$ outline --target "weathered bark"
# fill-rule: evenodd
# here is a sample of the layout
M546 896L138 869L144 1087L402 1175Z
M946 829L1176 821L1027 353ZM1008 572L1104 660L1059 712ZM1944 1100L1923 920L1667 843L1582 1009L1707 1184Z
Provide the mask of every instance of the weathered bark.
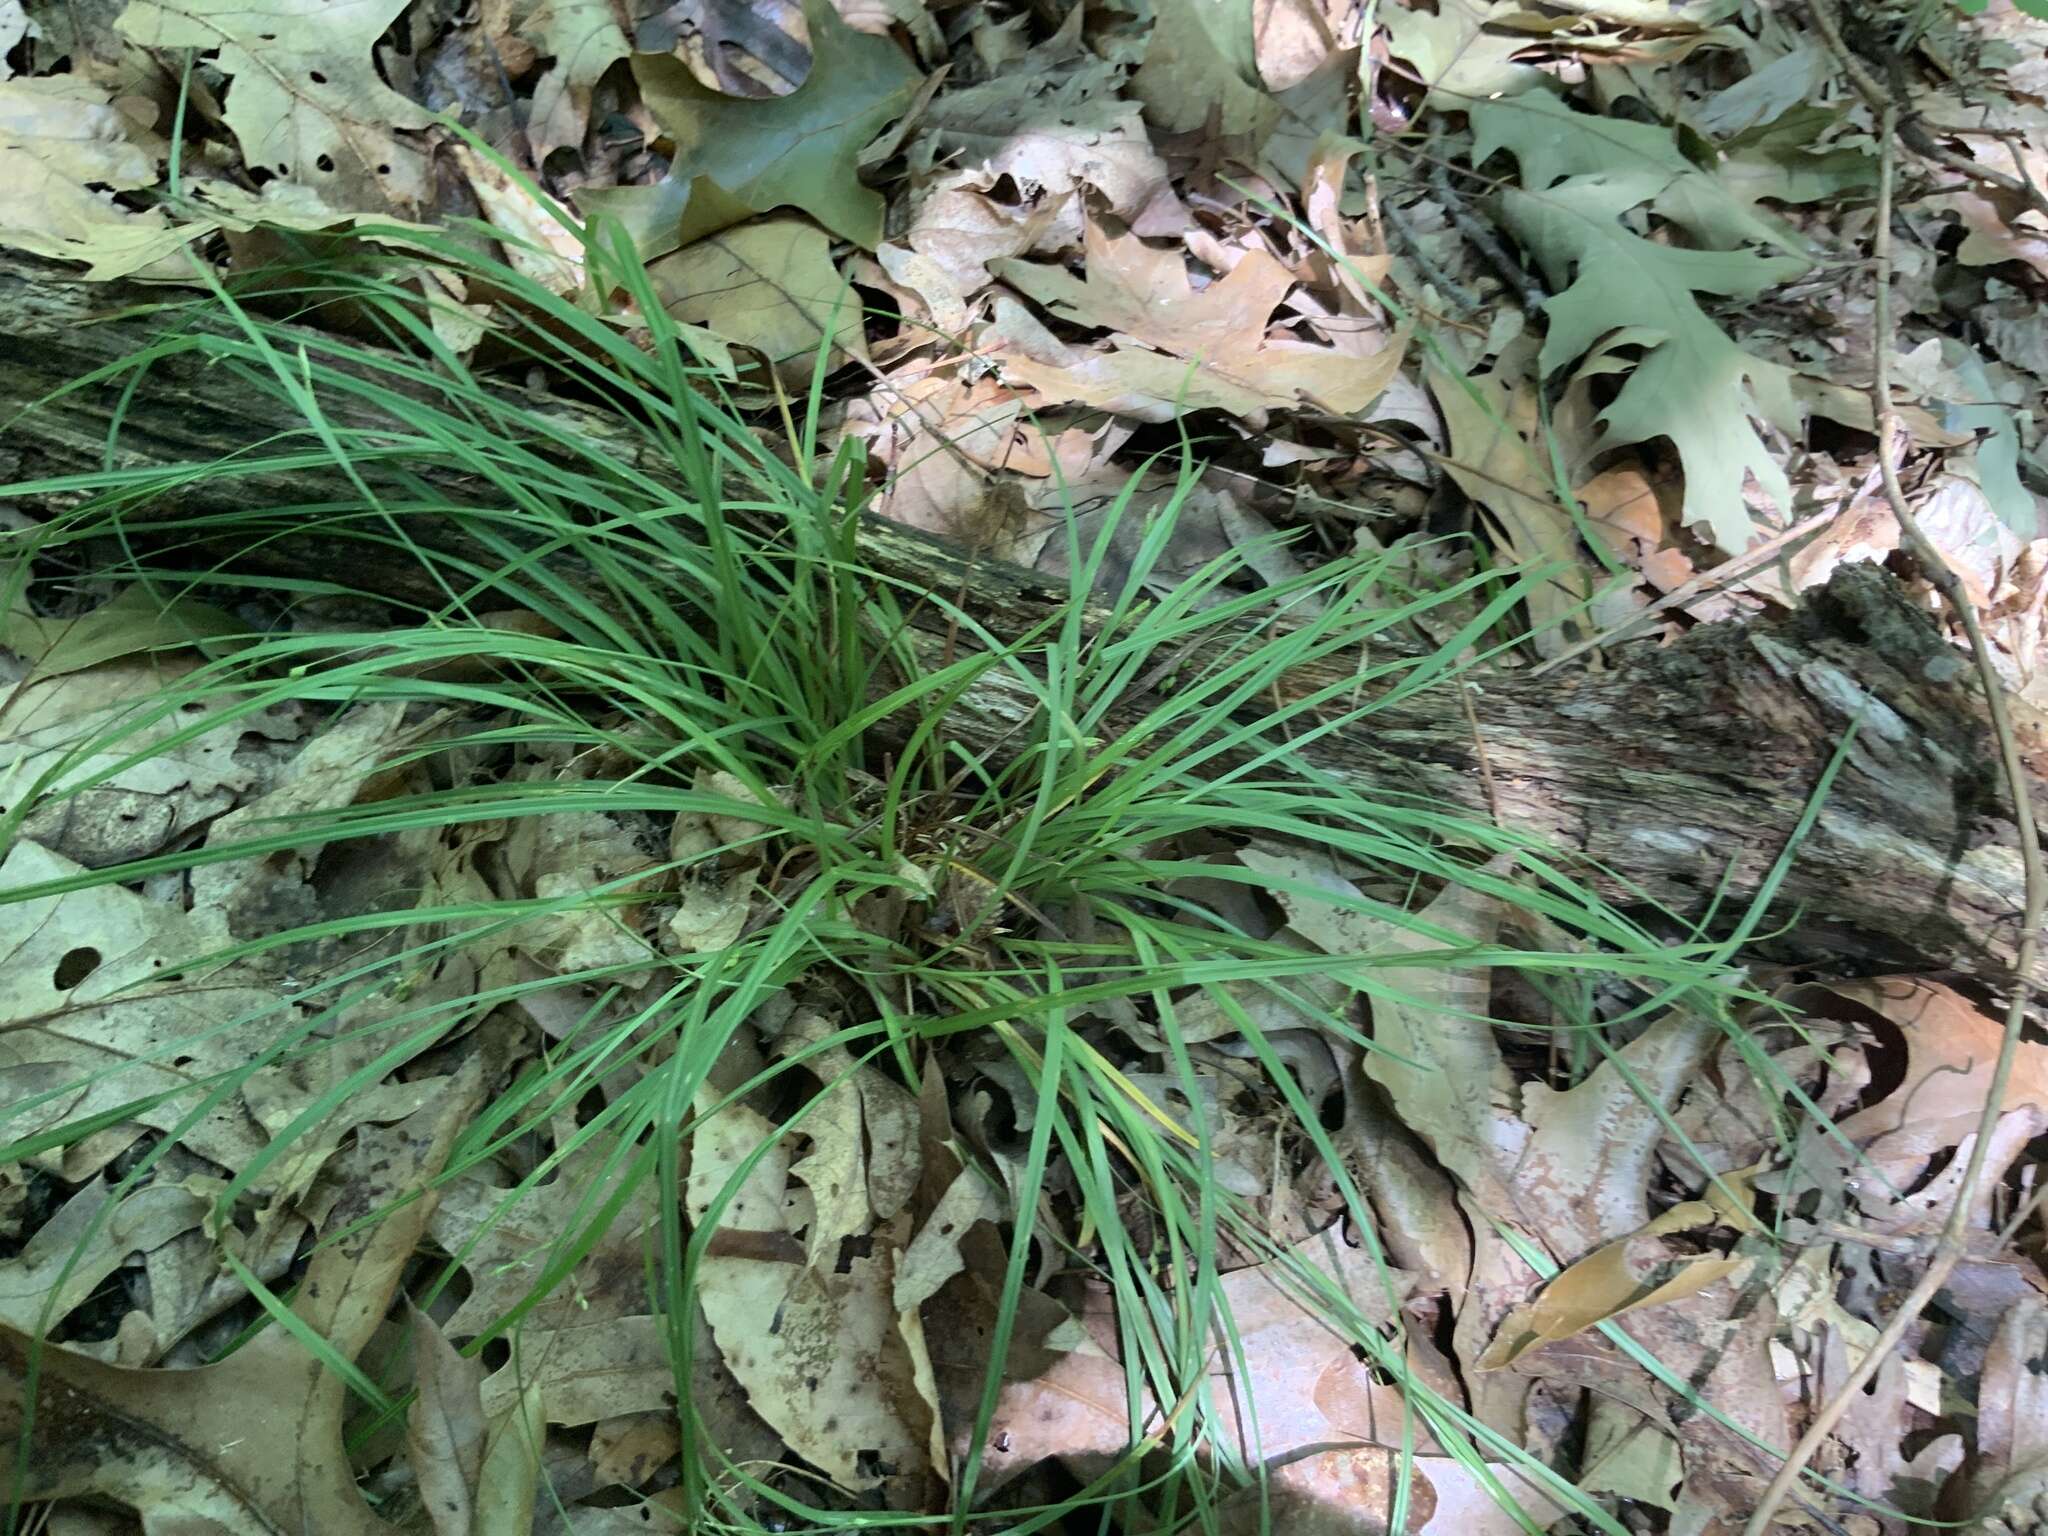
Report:
M1634 647L1615 671L1531 680L1507 670L1475 678L1470 694L1503 821L1583 857L1587 878L1616 898L1645 897L1686 915L1701 912L1718 891L1723 913L1740 913L1782 855L1850 721L1861 721L1854 746L1773 903L1773 922L1790 923L1780 953L1863 966L1951 969L1999 982L2017 949L2022 870L1972 672L1883 570L1852 566L1794 613L1702 628L1671 648ZM75 286L35 263L0 257L0 421L12 421L0 451L0 476L40 479L100 466L119 391L95 385L29 410L46 395L141 346L155 331L135 289ZM1473 731L1455 694L1441 690L1390 704L1357 726L1322 737L1307 752L1316 766L1366 788L1490 815ZM268 396L224 390L193 358L160 363L125 408L115 463L205 462L291 426ZM863 553L880 572L957 596L997 635L1020 632L1058 607L1064 591L1025 570L968 556L897 526L871 521L862 532ZM400 596L426 597L417 568L307 534L244 556L253 569L323 572L343 560L352 582ZM957 742L993 754L1013 749L1030 696L998 676L964 697L948 725ZM193 512L303 498L306 488L214 480L183 493ZM586 434L634 455L638 441L599 414L560 405ZM1301 669L1288 686L1297 698L1343 675L1337 667ZM2036 806L2048 812L2039 736L2026 740ZM938 649L942 618L918 643Z

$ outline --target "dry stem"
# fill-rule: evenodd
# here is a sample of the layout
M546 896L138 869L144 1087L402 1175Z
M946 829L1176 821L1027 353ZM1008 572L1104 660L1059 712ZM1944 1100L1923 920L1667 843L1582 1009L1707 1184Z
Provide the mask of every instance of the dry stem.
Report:
M1881 133L1887 144L1898 138L1923 159L1947 167L1970 180L2022 198L2033 211L2048 216L2048 194L2027 179L2010 175L1946 148L1913 114L1897 117L1898 94L1879 83L1851 50L1843 36L1832 0L1807 0L1807 11L1850 84L1869 109L1892 124Z
M1967 1252L1968 1223L1993 1132L2000 1117L2029 998L2028 976L2035 961L2048 886L2011 715L1981 625L1954 572L1926 539L1908 503L1897 472L1897 422L1889 385L1889 365L1895 338L1890 308L1892 199L1895 177L1897 106L1887 99L1881 109L1880 174L1875 237L1876 299L1873 342L1874 372L1872 391L1884 492L1912 551L1966 630L1995 733L2004 779L2011 793L2025 877L2023 927L2001 1046L1960 1185L1926 1270L1855 1368L1822 1407L1776 1474L1744 1529L1744 1536L1762 1536L1807 1465ZM1836 31L1826 37L1844 66L1854 68ZM1813 0L1816 18L1824 12L1825 0Z

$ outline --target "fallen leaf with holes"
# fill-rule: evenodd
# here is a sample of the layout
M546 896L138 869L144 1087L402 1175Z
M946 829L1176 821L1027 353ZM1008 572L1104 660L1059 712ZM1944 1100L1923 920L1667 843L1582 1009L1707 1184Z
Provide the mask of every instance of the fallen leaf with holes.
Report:
M963 1167L944 1191L904 1251L895 1275L894 1300L899 1311L919 1308L967 1265L961 1246L978 1223L1002 1221L1009 1207L1003 1193L978 1168Z
M536 1386L544 1391L548 1422L577 1426L620 1415L675 1407L675 1375L666 1343L667 1321L659 1316L637 1316L552 1327L526 1326L517 1331L512 1359L482 1383L484 1412L496 1419L511 1410L523 1391Z
M434 114L386 85L372 56L378 40L405 8L405 0L270 0L257 7L244 0L132 0L115 24L122 33L143 47L164 50L194 49L212 52L215 66L232 80L224 116L250 169L311 186L331 208L409 213L432 204L432 181L422 141L402 135L430 126Z
M128 1112L119 1124L64 1154L68 1178L85 1179L147 1127L169 1133L180 1126L219 1074L243 1073L290 1029L276 993L220 976L203 985L158 978L221 946L216 918L145 898L119 885L95 885L15 904L7 938L0 938L0 1088L11 1108L9 1135L24 1136L93 1116ZM264 1150L268 1138L237 1095L222 1097L179 1134L184 1147L224 1168L242 1169ZM20 841L0 865L0 890L13 892L83 875L81 867L29 841Z
M849 1088L858 1099L864 1133L862 1175L867 1208L875 1221L890 1222L909 1205L921 1177L922 1114L917 1097L874 1063L858 1062L843 1043L808 1050L804 1058L805 1067L820 1080ZM815 1046L835 1031L832 1023L817 1013L798 1012L778 1040L778 1051L799 1045Z
M1399 340L1366 359L1291 338L1268 338L1269 321L1295 280L1289 270L1264 250L1251 250L1225 275L1197 292L1179 251L1154 249L1133 235L1113 236L1093 223L1086 234L1086 280L1054 267L1014 260L996 263L998 276L1065 319L1109 329L1124 338L1105 351L1063 348L1034 356L1013 348L998 355L1005 378L1033 389L1047 400L1082 403L1148 421L1168 421L1187 409L1220 408L1259 427L1270 410L1303 407L1349 416L1367 408L1395 377L1403 349Z
M753 1409L800 1455L850 1491L892 1490L919 1499L930 1459L929 1367L915 1314L898 1314L891 1296L906 1216L862 1238L845 1240L831 1263L812 1268L799 1232L809 1202L791 1188L789 1147L771 1120L734 1103L699 1121L693 1136L686 1203L692 1223L714 1225L697 1274L697 1294L727 1367L745 1388ZM740 1167L764 1142L773 1144L744 1177ZM731 1185L729 1202L713 1211ZM699 1112L717 1101L707 1095Z
M386 1124L405 1119L428 1103L440 1089L438 1079L396 1079L348 1088L349 1080L390 1048L383 1039L345 1039L328 1043L324 1050L296 1054L292 1060L254 1070L242 1085L242 1098L251 1113L279 1147L278 1154L244 1187L275 1205L291 1205L304 1193L347 1135L363 1124Z
M186 1371L124 1369L105 1365L0 1327L0 1435L29 1437L25 1459L6 1458L0 1490L14 1500L97 1496L135 1508L153 1522L244 1536L313 1529L338 1536L390 1536L395 1529L373 1515L357 1488L342 1431L351 1386L284 1328L273 1324L217 1365ZM327 1220L332 1239L314 1250L291 1309L343 1361L354 1362L382 1323L433 1207L432 1181L483 1094L481 1063L473 1057L434 1102L396 1128L364 1131L349 1162L343 1193ZM30 1370L36 1374L32 1417L27 1397ZM358 1225L401 1200L382 1220Z

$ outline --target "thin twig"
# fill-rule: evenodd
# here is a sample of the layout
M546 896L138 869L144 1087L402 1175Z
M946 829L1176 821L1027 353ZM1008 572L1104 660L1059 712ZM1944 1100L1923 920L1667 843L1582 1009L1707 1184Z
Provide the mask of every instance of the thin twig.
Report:
M1969 1223L1993 1134L2001 1115L2027 1005L2048 889L2021 757L2006 700L1983 630L1957 576L1925 537L1906 498L1897 470L1897 422L1888 377L1895 339L1890 306L1892 201L1895 178L1897 105L1888 99L1881 110L1880 171L1874 244L1876 279L1872 392L1884 493L1911 549L1967 633L1996 738L2004 781L2012 796L2024 876L2022 931L2014 966L2013 988L1999 1051L1964 1172L1926 1270L1859 1362L1820 1410L1773 1479L1744 1530L1744 1536L1761 1536L1817 1451L1967 1253ZM1813 0L1816 15L1825 0Z
M1807 0L1806 8L1826 46L1865 105L1882 119L1891 112L1895 127L1883 135L1887 143L1896 138L1922 158L1948 168L1979 184L1993 187L2024 200L2033 211L2048 217L2048 195L2029 178L2013 176L1946 148L1913 112L1898 116L1898 96L1879 83L1858 58L1845 40L1832 0Z
M1528 676L1537 678L1592 650L1616 643L1661 613L1690 602L1719 588L1737 586L1792 544L1823 529L1840 515L1841 508L1831 508L1814 514L1719 565L1700 572L1651 603L1598 634L1577 643L1531 669Z
M1472 685L1462 672L1457 677L1461 702L1474 745L1476 762L1479 770L1490 814L1497 827L1505 827L1494 777L1484 738L1472 700Z
M1385 228L1419 271L1425 283L1435 287L1447 303L1461 316L1470 316L1480 309L1479 301L1466 287L1429 256L1419 234L1405 213L1396 204L1386 203L1382 210Z
M1506 250L1490 225L1474 216L1465 200L1451 184L1449 172L1441 155L1442 127L1441 118L1433 119L1430 132L1430 186L1454 227L1493 268L1500 279L1517 293L1526 312L1533 318L1540 313L1550 297L1540 280Z

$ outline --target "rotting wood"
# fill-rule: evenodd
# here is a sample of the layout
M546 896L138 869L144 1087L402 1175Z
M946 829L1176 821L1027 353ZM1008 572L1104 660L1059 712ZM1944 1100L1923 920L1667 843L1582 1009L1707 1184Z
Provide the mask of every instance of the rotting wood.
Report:
M1740 913L1777 861L1851 720L1860 724L1845 766L1780 890L1771 922L1788 926L1771 953L1851 968L1950 969L1997 983L2017 952L2023 875L1983 713L1964 656L1947 646L1888 573L1861 565L1844 569L1797 612L1703 627L1670 648L1629 647L1613 671L1533 679L1506 670L1473 676L1471 699L1503 821L1583 857L1590 881L1614 898L1639 897L1694 916L1719 892L1721 913ZM156 295L133 285L79 286L42 263L0 256L0 476L13 481L74 473L100 466L120 390L98 385L36 403L146 343L162 323L144 309ZM1411 794L1479 816L1491 815L1465 710L1447 690L1401 700L1305 749L1317 767L1382 794ZM290 427L268 396L225 389L195 357L161 361L124 408L117 464L206 462ZM970 557L913 531L871 519L861 531L862 554L880 574L960 599L994 635L1018 634L1058 609L1064 590L1024 569ZM1022 686L994 675L963 697L948 723L955 740L974 751L1013 750L1031 699ZM310 531L238 556L245 568L275 574L332 570L334 544ZM345 565L353 582L403 598L430 598L417 567L350 543ZM266 487L241 479L192 487L185 506L196 514L260 503ZM554 404L588 436L635 455L639 442L598 412ZM2022 731L2035 804L2048 810L2048 744L2037 725ZM956 643L935 606L920 647ZM1343 675L1333 667L1301 670L1303 694ZM429 464L421 470L459 496L458 478ZM304 485L273 488L282 502L304 498Z

